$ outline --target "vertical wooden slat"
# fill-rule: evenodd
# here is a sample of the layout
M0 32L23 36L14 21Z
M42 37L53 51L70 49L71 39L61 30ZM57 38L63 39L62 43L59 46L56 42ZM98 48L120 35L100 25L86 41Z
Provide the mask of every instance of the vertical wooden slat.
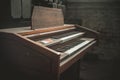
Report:
M11 16L14 18L20 18L21 16L21 0L11 0Z
M31 0L22 0L22 17L25 18L30 18L31 16L31 8L32 4L31 6Z

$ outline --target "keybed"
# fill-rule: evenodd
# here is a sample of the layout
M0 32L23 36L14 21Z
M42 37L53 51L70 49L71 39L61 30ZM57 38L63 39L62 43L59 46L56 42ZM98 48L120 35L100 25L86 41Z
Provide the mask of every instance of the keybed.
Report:
M42 44L43 46L47 47L52 50L56 51L56 53L60 53L61 56L65 55L65 57L68 56L75 54L76 52L83 48L87 45L94 41L94 38L87 38L83 35L86 34L85 32L77 30L74 26L74 28L65 29L61 30L51 31L52 32L39 33L31 35L24 36L31 39L37 42L38 43Z

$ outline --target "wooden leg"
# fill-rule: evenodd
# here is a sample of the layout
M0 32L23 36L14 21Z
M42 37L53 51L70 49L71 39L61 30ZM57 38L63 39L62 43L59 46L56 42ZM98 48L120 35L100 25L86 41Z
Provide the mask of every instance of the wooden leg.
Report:
M75 63L69 68L67 70L61 74L61 79L59 80L80 80L80 60L79 60Z

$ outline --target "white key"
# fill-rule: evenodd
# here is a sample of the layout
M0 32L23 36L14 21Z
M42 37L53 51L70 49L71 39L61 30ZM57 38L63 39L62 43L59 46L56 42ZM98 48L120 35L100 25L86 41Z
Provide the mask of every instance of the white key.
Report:
M75 34L65 37L59 39L63 42L70 40L74 38L82 35L83 34L85 33L82 32L80 33Z
M75 46L64 52L65 54L66 52L69 56L71 54L77 50L81 48L90 42L91 41L85 41Z

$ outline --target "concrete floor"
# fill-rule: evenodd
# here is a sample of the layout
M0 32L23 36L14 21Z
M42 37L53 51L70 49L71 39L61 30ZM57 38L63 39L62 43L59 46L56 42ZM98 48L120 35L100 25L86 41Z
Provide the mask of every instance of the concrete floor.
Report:
M80 74L81 80L120 80L120 58L116 57L115 59L109 60L99 60L101 59L95 60L88 60L90 61L86 60L81 60L81 73Z

